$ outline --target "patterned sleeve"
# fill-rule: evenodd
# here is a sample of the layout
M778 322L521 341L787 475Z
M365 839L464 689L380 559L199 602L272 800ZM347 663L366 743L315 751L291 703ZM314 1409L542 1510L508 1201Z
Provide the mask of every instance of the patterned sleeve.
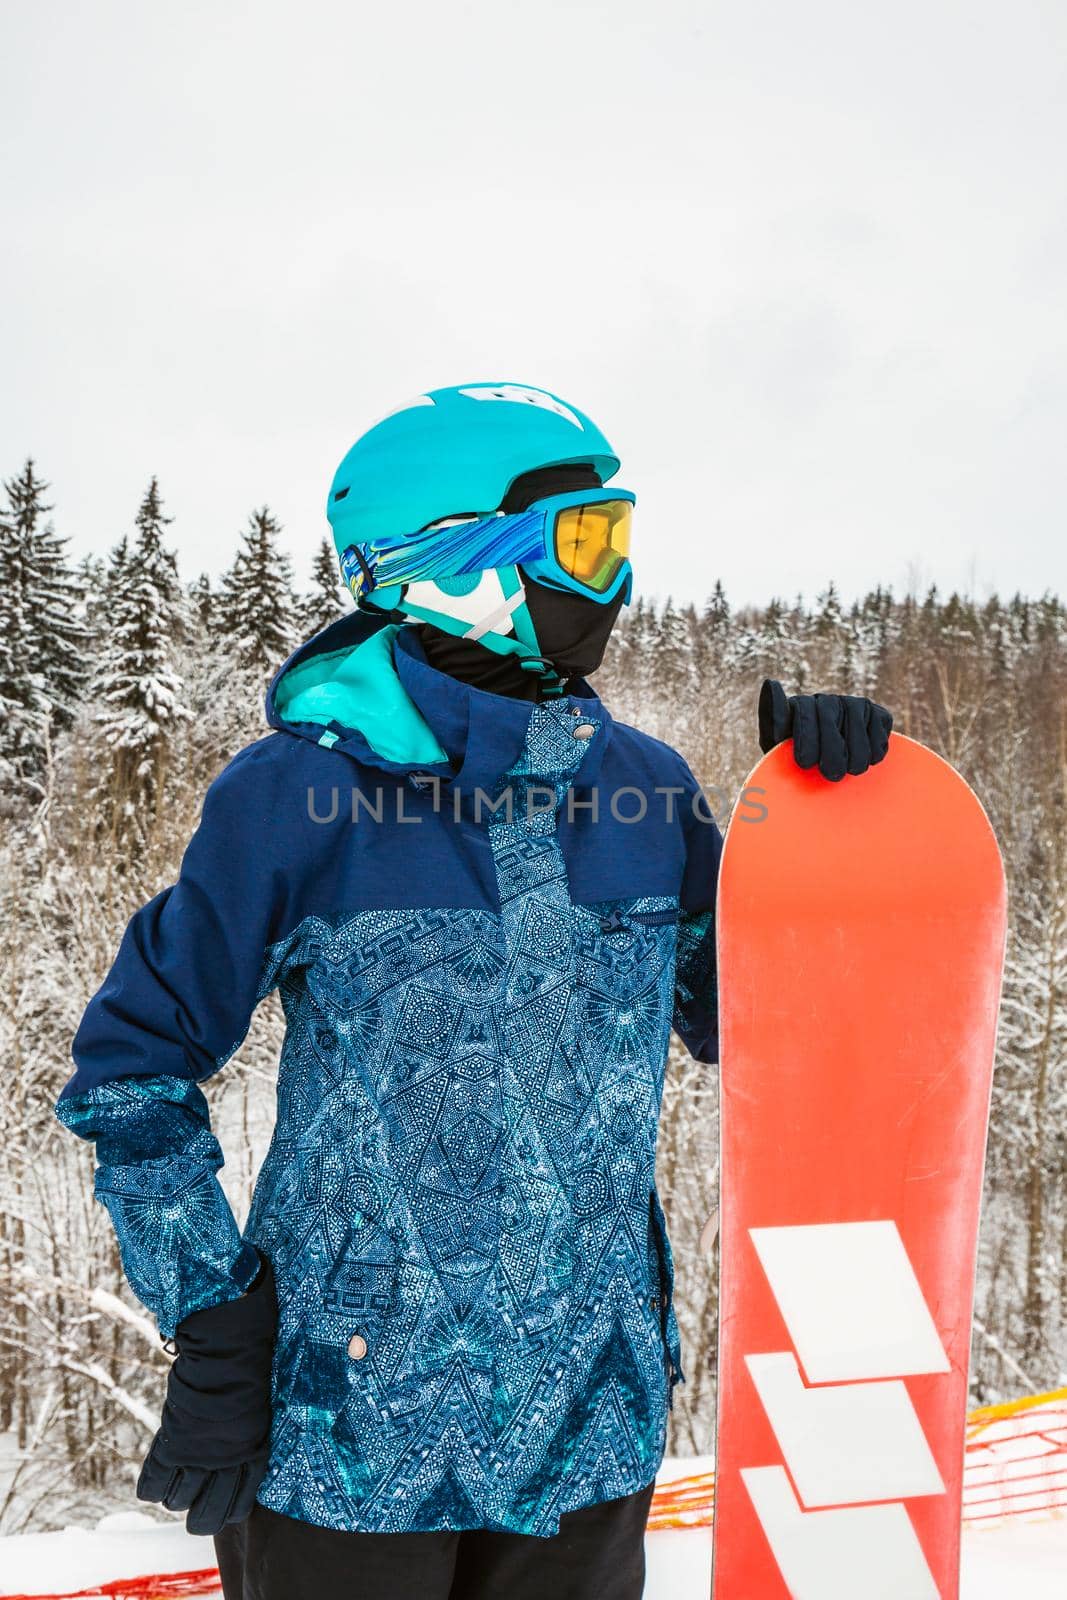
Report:
M201 822L185 854L178 881L134 914L105 983L89 1003L72 1045L76 1071L61 1093L55 1112L67 1129L96 1145L95 1194L111 1215L128 1281L167 1338L190 1312L240 1295L258 1271L258 1254L242 1237L216 1174L223 1161L199 1082L221 1067L242 1042L261 992L260 977L275 918L277 876L255 815L250 815L232 765L208 791Z
M682 819L686 837L686 863L682 889L676 963L673 1027L693 1057L708 1064L718 1061L718 1018L715 903L723 837L689 767L684 767L690 789L682 803Z
M144 1076L117 1079L63 1099L56 1109L62 1123L77 1135L95 1142L97 1165L93 1192L111 1215L127 1280L140 1301L154 1314L163 1337L172 1337L179 1322L193 1311L240 1295L257 1273L259 1259L252 1245L244 1242L215 1173L223 1163L222 1150L211 1131L207 1104L201 1089L189 1079Z

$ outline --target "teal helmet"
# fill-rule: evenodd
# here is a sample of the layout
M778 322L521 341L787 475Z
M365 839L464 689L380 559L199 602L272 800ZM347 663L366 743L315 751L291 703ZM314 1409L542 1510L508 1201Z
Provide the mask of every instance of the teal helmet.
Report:
M588 416L549 391L511 383L480 383L430 391L389 414L356 441L339 466L330 489L327 512L345 580L361 607L426 621L502 654L515 653L523 665L550 676L525 602L520 560L533 577L588 592L588 587L554 566L545 551L546 516L570 509L569 503L588 498L584 493L558 494L517 516L502 511L514 483L542 473L566 489L568 472L581 482L605 484L621 465L609 442ZM611 591L592 596L605 601L630 590L629 560L613 558ZM626 501L621 510L628 515L634 497L624 491L599 489L599 498Z
M342 460L331 486L327 510L339 558L349 546L417 532L433 522L453 516L495 512L515 478L549 466L589 463L605 483L618 471L620 462L603 434L587 416L548 391L511 383L480 383L430 391L389 414L359 438Z

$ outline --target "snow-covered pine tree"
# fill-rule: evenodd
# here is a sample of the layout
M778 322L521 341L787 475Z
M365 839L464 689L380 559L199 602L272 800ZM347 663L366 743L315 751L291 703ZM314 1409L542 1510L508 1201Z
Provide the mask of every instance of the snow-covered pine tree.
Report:
M657 703L663 717L664 736L677 712L678 703L689 694L695 682L696 620L692 606L676 607L672 596L668 595L660 617L656 650L655 686Z
M39 520L51 509L43 502L47 485L35 475L32 459L28 459L20 476L4 482L6 503L0 511L0 779L5 789L23 799L35 795L46 745L51 704L44 671L38 658L39 632L35 612L36 540Z
M299 621L303 637L310 637L327 626L352 607L340 582L337 555L331 540L324 538L317 551L312 566L312 588L302 598L299 608Z
M176 641L181 629L184 601L173 553L163 546L163 529L171 519L163 514L157 480L153 477L135 519L136 537L131 550L125 537L113 553L108 573L110 627L101 649L90 693L106 747L112 758L112 779L118 804L116 814L132 820L155 803L168 740L180 723L188 718L181 678L175 667Z
M66 538L59 536L50 520L42 526L34 525L29 534L31 616L30 625L34 638L34 661L43 678L45 691L51 705L52 733L69 726L84 694L91 673L93 631L87 615L83 586L68 560Z
M240 671L260 679L270 674L289 654L297 637L297 611L290 560L277 546L281 527L266 505L251 514L237 558L223 579L217 607L217 618L222 647Z
M79 596L79 605L92 639L96 641L104 630L106 615L105 593L107 577L107 562L100 556L89 554L80 559L75 568L74 579Z
M820 680L819 684L845 681L852 683L854 676L854 655L855 651L854 620L846 617L835 582L831 579L825 591L817 596L816 607L810 626L807 655L811 669Z
M716 635L724 635L728 632L731 613L724 587L721 579L717 579L712 593L708 598L704 606L701 618L702 627Z
M851 609L850 623L855 639L853 692L866 694L877 680L885 661L893 635L893 608L891 591L879 585Z
M774 597L763 610L754 613L735 615L737 669L754 677L771 676L781 679L790 693L798 692L795 681L796 656L795 641L790 635L787 623L787 607L781 599Z
M216 597L212 589L210 579L207 573L201 573L199 577L190 584L188 589L190 616L194 628L200 631L205 639L212 631Z

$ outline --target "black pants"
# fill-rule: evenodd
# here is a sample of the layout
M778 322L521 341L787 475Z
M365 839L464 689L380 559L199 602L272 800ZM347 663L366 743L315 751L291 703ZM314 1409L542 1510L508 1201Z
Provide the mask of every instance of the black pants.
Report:
M641 1600L645 1579L644 1536L654 1483L634 1494L561 1515L559 1534L546 1538L516 1533L481 1531L401 1533L342 1532L302 1522L256 1504L245 1522L229 1525L214 1539L225 1600Z

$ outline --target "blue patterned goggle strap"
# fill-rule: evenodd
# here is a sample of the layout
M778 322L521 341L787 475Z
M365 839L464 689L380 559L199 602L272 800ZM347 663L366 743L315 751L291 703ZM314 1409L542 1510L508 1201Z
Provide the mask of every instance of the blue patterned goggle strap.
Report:
M449 526L431 527L415 534L383 538L346 548L340 558L342 578L357 602L376 588L458 576L545 557L545 508L533 508L522 513L494 514Z

